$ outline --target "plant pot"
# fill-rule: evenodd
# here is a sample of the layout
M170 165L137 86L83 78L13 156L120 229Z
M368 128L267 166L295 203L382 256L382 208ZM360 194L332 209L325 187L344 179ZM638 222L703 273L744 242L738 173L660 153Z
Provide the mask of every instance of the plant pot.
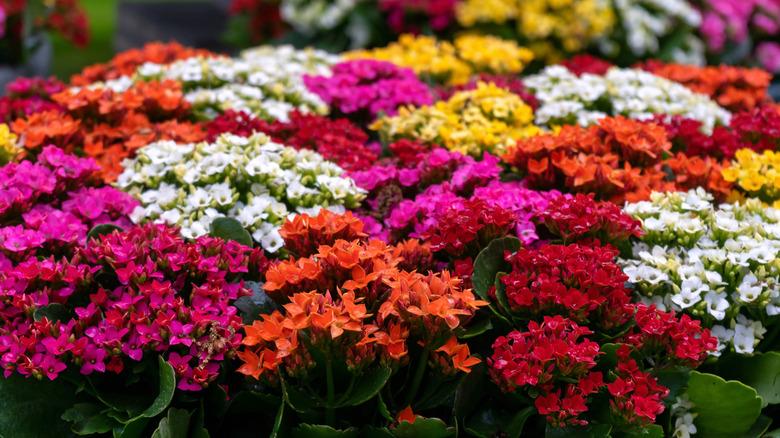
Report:
M41 34L29 38L28 47L34 47L34 49L30 52L26 62L19 65L6 65L0 64L0 94L5 94L6 85L19 77L41 76L46 77L50 72L53 51L51 42L46 35Z

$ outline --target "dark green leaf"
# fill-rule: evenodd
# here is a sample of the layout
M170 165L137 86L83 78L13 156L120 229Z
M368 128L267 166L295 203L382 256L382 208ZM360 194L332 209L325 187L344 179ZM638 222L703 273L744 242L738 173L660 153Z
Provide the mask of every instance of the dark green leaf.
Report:
M344 395L341 400L336 403L336 407L356 406L366 402L376 395L384 386L392 373L391 369L387 367L378 367L362 375L357 377L357 382L350 392Z
M611 425L605 424L595 424L584 427L576 427L556 428L548 425L545 432L545 438L606 438L611 436Z
M301 413L308 413L320 411L322 407L322 405L318 399L298 389L294 386L288 385L283 377L280 380L285 401L294 410Z
M191 414L186 410L174 408L170 408L168 411L167 416L161 419L157 429L152 433L152 438L188 438L190 429L189 426Z
M462 426L464 419L470 415L483 399L482 395L484 391L485 385L489 384L486 379L485 366L483 362L472 368L471 372L463 376L456 389L454 398L453 409L453 415Z
M474 263L474 271L472 277L473 290L484 300L489 300L488 292L490 288L494 283L495 276L499 272L506 269L508 265L504 258L505 251L516 252L520 247L520 241L514 237L503 237L505 238L496 239L489 243L477 256Z
M360 436L356 428L352 428L345 430L337 430L330 426L322 425L301 424L292 431L292 438L356 438Z
M437 418L428 418L417 416L413 424L403 420L399 425L392 430L393 435L397 438L445 438L454 436L455 432L454 428L448 426L441 420Z
M670 368L657 371L654 373L660 384L661 384L669 389L669 393L665 400L669 402L674 402L681 391L684 389L688 382L689 378L690 369L685 367L679 367L677 368Z
M100 405L92 403L77 403L63 413L62 419L71 423L71 430L78 435L87 435L99 433L105 433L111 431L117 423L102 412L104 407Z
M246 246L252 247L253 243L251 235L244 229L240 222L235 219L226 217L222 217L212 220L210 227L210 236L221 238L224 240L233 240Z
M488 313L482 312L478 312L474 319L470 321L467 327L460 327L456 332L457 337L461 339L469 339L480 335L491 329L492 329L492 323Z
M51 304L37 308L34 313L34 317L35 321L40 321L44 316L50 321L67 321L71 316L65 306L61 304L57 303L51 303Z
M762 438L780 438L780 429L775 429L773 430L768 432L764 434Z
M391 422L395 420L388 408L382 396L382 394L380 391L377 398L377 404L378 404L377 408L380 414L384 418L388 421Z
M54 382L37 380L33 378L24 378L17 375L13 375L8 378L0 378L0 436L7 438L33 438L62 437L70 434L69 424L61 419L62 413L76 403L75 388L64 382L62 378L58 379Z
M101 236L110 234L115 231L122 232L123 230L122 228L116 225L112 224L101 224L97 225L90 230L87 235L87 241L98 238Z
M723 358L718 362L719 375L726 379L737 380L754 388L762 398L763 406L780 403L780 352L772 351L764 353L757 353L751 356L738 355L734 354Z
M695 422L701 437L732 437L741 436L749 430L759 417L762 405L762 400L754 389L738 381L727 381L718 376L692 371L689 379L687 393L689 398L694 404L693 412L698 414Z
M260 318L260 314L272 313L276 308L274 301L264 292L260 283L252 281L245 281L244 286L252 291L252 295L238 298L234 303L234 306L239 309L239 313L242 318L244 324L250 325L254 321Z
M769 417L764 415L760 415L758 419L744 436L744 438L760 438L765 436L764 434L767 430L772 424L773 420Z
M654 424L636 430L626 431L621 432L619 436L622 438L664 438L664 430L660 425Z
M158 386L158 392L154 401L144 411L127 421L128 424L143 418L152 418L162 413L169 405L173 397L176 387L176 381L174 369L162 356L158 356L159 381Z

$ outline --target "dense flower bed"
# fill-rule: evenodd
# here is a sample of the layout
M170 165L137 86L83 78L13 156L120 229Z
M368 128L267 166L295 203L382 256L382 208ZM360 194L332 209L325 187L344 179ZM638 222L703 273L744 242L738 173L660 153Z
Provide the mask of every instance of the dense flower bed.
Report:
M775 436L779 431L780 329L780 108L770 97L771 73L755 67L681 65L672 59L701 60L704 47L689 29L715 29L727 10L723 4L692 5L684 1L392 1L377 1L394 32L410 32L384 45L336 54L317 49L261 46L231 57L173 44L154 43L84 70L67 81L18 78L0 100L0 396L0 431L17 436L283 436L497 437L502 436L689 437ZM353 28L354 8L372 9L370 2L282 1L278 14L302 36ZM498 28L513 41L479 33ZM766 19L752 18L750 26L772 27ZM435 30L440 36L420 36L418 30ZM274 20L272 11L254 20ZM450 34L458 26L472 32Z

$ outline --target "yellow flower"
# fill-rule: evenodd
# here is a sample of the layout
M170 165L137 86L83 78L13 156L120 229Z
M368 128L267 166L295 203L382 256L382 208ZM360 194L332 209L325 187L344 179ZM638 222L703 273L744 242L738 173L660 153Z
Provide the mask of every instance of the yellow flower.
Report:
M473 35L469 34L458 36L453 44L445 41L439 41L429 36L415 36L406 34L400 36L399 40L384 47L345 53L345 59L376 59L391 62L397 65L413 69L422 79L454 85L465 84L475 73L519 73L533 58L533 51L519 46L514 42L490 36Z
M501 155L516 139L538 134L541 130L533 124L533 111L520 97L491 83L479 82L476 89L455 93L448 101L439 101L435 105L416 108L403 108L396 117L385 117L375 122L370 128L379 131L381 138L388 142L403 138L409 138L428 143L441 145L447 149L479 157L485 152Z
M17 137L9 128L7 124L0 124L0 165L3 165L14 160L19 152L18 144L16 143Z
M723 180L736 183L736 188L741 190L745 195L758 198L762 201L771 205L780 200L780 153L768 150L760 154L750 149L745 148L737 151L730 166L722 170Z

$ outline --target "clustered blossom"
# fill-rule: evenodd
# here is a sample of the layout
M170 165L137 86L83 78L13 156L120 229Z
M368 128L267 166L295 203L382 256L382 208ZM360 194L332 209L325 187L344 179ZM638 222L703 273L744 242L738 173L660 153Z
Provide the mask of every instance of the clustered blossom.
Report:
M180 390L197 391L208 385L218 374L221 362L240 344L242 337L239 331L241 320L231 302L250 292L239 282L243 275L264 268L265 260L260 252L235 243L213 238L202 238L192 243L185 243L175 228L152 224L120 233L114 233L92 241L69 259L33 258L0 273L0 311L6 324L0 329L2 364L6 377L14 373L54 380L70 365L84 375L109 372L118 373L150 354L159 354L173 366ZM58 304L64 313L57 321L46 317L32 319L34 312Z
M378 158L376 151L367 144L369 138L364 131L346 119L333 119L313 114L306 114L296 111L290 113L288 122L276 120L270 123L246 113L228 110L207 124L208 140L213 142L220 134L229 133L246 137L256 132L262 132L270 136L275 141L299 149L309 149L317 152L326 159L333 162L348 171L364 170L372 166Z
M173 79L181 83L185 93L185 97L193 106L194 111L201 117L211 118L228 109L252 113L262 118L286 121L290 112L297 110L322 114L327 113L327 107L318 96L305 87L303 80L304 74L327 75L330 67L338 58L328 53L311 49L297 50L289 46L272 47L262 46L242 52L240 58L212 57L190 57L168 65L145 63L137 69L136 76L143 80Z
M36 163L28 161L8 164L0 168L0 264L10 269L10 263L18 263L37 256L69 255L79 246L85 244L87 234L93 226L110 223L122 227L131 226L129 215L138 204L132 197L113 188L100 185L99 168L96 162L88 158L79 158L49 145L39 155Z
M386 13L385 18L388 24L396 34L409 33L420 34L423 26L428 26L435 31L442 31L450 26L454 19L457 0L379 0L379 8ZM421 17L423 24L417 23Z
M58 104L59 108L36 113L14 120L10 127L20 136L20 142L28 153L34 154L42 147L52 143L68 152L75 152L93 157L101 166L104 179L111 183L121 171L121 160L132 155L135 150L150 142L160 140L201 141L205 133L199 126L188 121L191 107L184 99L180 84L173 81L154 82L133 84L120 92L103 86L67 89L51 96L52 100Z
M446 147L447 149L474 156L480 156L485 152L500 154L516 139L536 135L540 131L533 123L533 110L518 96L491 83L479 83L476 89L456 93L446 101L438 101L433 105L416 108L410 107L401 108L396 116L380 118L371 127L378 130L382 138L391 141L405 138Z
M332 113L350 117L360 121L370 121L381 115L395 115L399 107L408 105L419 106L431 104L433 100L427 85L420 81L411 69L399 67L389 62L368 59L342 62L334 65L330 76L304 76L304 82L307 87L329 105Z
M364 192L355 186L352 180L342 177L343 170L315 152L306 149L296 150L271 141L265 134L259 133L246 138L224 133L214 143L180 144L167 141L152 143L138 150L136 157L125 162L125 170L117 181L118 186L137 197L143 203L132 215L136 222L153 220L178 225L185 236L192 238L201 236L209 232L211 222L216 218L225 216L237 219L268 252L276 252L283 244L277 229L290 214L329 208L339 210L356 207L364 196Z
M434 94L438 100L447 100L453 96L456 92L472 90L476 89L479 83L491 83L518 96L528 105L535 110L539 104L535 97L523 84L522 79L518 76L511 74L495 74L481 73L474 76L465 84L441 86L434 88Z
M549 66L540 73L525 78L524 83L534 94L541 103L535 114L536 123L540 125L555 126L569 124L590 125L605 117L612 115L623 115L636 119L649 119L658 114L667 115L679 115L700 121L706 131L711 132L715 124L728 125L731 114L711 100L708 96L694 92L680 84L638 69L624 69L613 67L603 75L585 74L578 76L562 66Z
M534 220L545 227L548 233L561 239L565 245L577 241L594 239L602 243L609 243L619 247L631 237L641 237L641 223L623 212L619 206L609 202L596 202L591 195L578 194L572 197L558 197L551 200L547 207L537 213Z
M462 35L455 38L454 42L440 41L433 37L404 34L396 41L387 46L368 50L350 52L345 55L348 59L373 59L390 62L401 67L411 68L422 80L452 85L466 84L473 75L481 73L504 74L517 74L533 59L533 53L513 42L490 36L480 35Z
M281 0L279 8L281 17L284 21L303 34L313 34L318 31L324 31L331 30L340 25L354 9L357 5L359 0Z
M503 156L503 160L520 171L529 187L539 189L549 189L563 187L572 192L595 194L597 199L610 200L619 204L625 200L634 201L646 199L652 191L683 190L704 186L722 198L730 192L730 184L724 180L721 174L721 163L709 157L690 157L682 153L671 155L671 144L663 127L656 124L636 121L619 116L603 118L595 125L588 127L566 125L554 134L542 134L520 140Z
M18 137L14 134L6 124L0 123L0 165L3 165L15 160L20 151L20 149L17 144Z
M643 221L644 236L634 245L632 257L621 261L625 271L642 301L666 309L681 311L700 321L719 338L718 352L728 348L742 354L752 354L765 333L763 322L774 320L780 312L780 292L777 269L780 246L780 214L776 209L764 207L758 200L749 200L744 203L713 205L712 196L699 189L683 193L654 193L648 201L625 205L625 212Z
M776 208L780 208L780 152L765 150L760 154L750 149L740 149L736 154L731 165L723 169L723 176L726 181L733 182L740 193L750 198L756 198Z
M20 77L6 85L5 95L0 98L0 122L4 122L9 123L17 118L26 116L34 113L52 110L58 110L62 107L52 100L52 96L64 90L66 85L54 78L30 78Z

